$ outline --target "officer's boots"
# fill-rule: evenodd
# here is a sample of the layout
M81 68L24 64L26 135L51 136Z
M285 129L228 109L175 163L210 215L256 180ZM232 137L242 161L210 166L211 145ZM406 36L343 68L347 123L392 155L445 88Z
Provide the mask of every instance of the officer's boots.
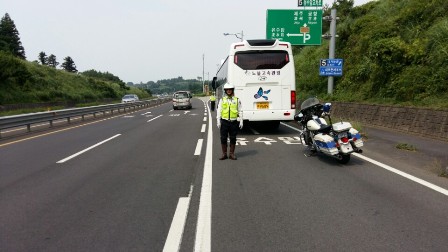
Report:
M230 150L229 157L231 160L237 160L237 159L234 153L235 149L235 144L231 144L230 146Z
M224 160L228 158L227 153L227 144L221 144L222 148L222 154L221 158L218 159L220 160Z

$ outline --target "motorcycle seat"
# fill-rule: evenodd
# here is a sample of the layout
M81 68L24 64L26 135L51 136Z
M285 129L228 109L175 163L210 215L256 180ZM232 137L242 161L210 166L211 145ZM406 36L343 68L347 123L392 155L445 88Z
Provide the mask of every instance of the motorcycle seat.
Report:
M323 133L328 134L331 130L331 125L328 125L322 124L320 129L318 131L319 133Z

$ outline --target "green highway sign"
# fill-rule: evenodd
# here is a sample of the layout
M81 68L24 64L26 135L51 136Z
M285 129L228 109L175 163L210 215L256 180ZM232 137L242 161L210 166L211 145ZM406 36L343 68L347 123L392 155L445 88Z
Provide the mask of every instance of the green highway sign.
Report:
M312 10L267 10L266 39L277 39L281 41L289 42L293 45L321 45L322 27L322 9L316 9Z

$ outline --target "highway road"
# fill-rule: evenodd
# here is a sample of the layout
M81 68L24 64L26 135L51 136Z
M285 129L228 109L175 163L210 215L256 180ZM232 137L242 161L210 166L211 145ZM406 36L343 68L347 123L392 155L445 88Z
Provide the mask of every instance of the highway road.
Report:
M170 103L94 121L67 126L64 130L56 129L34 133L31 138L0 139L0 251L447 251L448 183L446 179L434 177L406 167L392 167L365 154L353 156L348 165L341 165L331 158L323 156L305 157L303 147L298 140L298 131L287 124L281 124L277 131L271 131L249 124L239 133L236 153L239 160L218 160L220 153L219 133L215 121L215 112L210 113L205 98L195 99L191 110L173 110Z

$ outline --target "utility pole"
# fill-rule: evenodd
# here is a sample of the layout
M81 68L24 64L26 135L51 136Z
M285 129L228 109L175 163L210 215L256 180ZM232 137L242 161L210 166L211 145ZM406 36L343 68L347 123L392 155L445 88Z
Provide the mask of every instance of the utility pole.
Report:
M210 87L209 76L209 72L207 72L207 94L206 94L207 96L210 92Z
M205 83L204 76L205 78L204 73L204 68L205 54L203 54L203 69L202 73L203 71L202 79L203 83L202 84L203 89L203 93L205 93Z
M330 34L329 55L329 59L334 59L335 55L336 37L337 37L336 32L336 24L337 16L336 14L337 12L335 8L331 9L331 13ZM328 79L328 94L333 94L334 80L334 76L329 76Z
M321 36L325 39L330 39L329 48L329 59L334 59L335 57L335 53L336 39L338 36L336 33L336 25L337 19L339 19L337 16L337 12L335 8L334 8L332 9L331 10L331 14L332 15L323 17L324 20L330 22L330 34L325 34ZM334 76L329 76L328 79L328 94L332 94L333 93L334 81Z
M241 43L244 39L244 33L242 30L241 33L223 33L224 36L233 35L235 35L235 37L241 40Z

